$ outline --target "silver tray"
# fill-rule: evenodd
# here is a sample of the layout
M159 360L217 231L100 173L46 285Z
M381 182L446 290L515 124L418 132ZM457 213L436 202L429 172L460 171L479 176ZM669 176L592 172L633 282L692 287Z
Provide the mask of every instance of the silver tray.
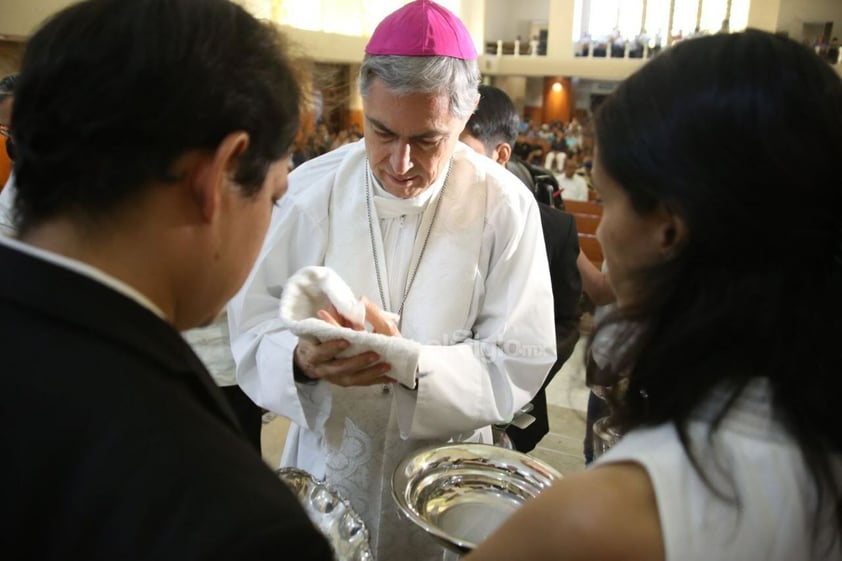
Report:
M549 465L523 453L491 445L472 443L460 443L421 449L405 457L397 466L392 479L393 496L401 511L412 521L452 550L462 553L470 551L486 538L529 499L533 498L555 481L562 478L561 474Z
M315 479L311 474L301 469L288 467L277 470L277 474L299 500L315 526L325 535L333 550L336 561L374 561L370 547L368 530L364 522L351 506L347 499L326 482Z

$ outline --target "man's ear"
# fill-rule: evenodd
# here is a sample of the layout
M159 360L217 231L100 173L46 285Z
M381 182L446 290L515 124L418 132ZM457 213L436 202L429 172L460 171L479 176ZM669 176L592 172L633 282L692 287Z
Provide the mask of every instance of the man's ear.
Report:
M501 165L505 166L511 157L512 151L512 147L507 143L505 142L500 144L495 148L494 153L494 159Z
M207 222L211 222L215 217L219 207L220 199L224 189L236 170L238 157L247 150L250 140L248 133L244 131L234 131L225 136L217 147L209 154L209 158L202 161L200 168L194 176L192 188L194 196L202 217Z

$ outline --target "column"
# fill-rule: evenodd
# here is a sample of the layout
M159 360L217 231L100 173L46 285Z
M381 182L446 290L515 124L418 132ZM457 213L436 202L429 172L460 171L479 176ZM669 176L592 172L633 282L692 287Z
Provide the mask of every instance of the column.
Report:
M572 58L574 53L573 40L573 33L574 0L549 0L547 55L548 58Z
M472 1L468 2L460 2L459 15L474 42L477 53L481 56L486 51L485 42L485 1Z
M359 93L358 80L360 64L350 64L348 70L347 113L344 119L347 127L356 123L362 130L363 122L363 110L362 99Z
M778 30L781 0L751 0L749 9L748 22L748 27L774 32Z

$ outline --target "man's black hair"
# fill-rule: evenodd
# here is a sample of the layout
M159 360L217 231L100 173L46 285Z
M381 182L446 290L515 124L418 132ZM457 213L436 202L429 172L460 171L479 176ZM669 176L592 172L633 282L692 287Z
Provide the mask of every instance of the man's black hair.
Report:
M214 149L227 134L241 129L249 134L249 146L239 159L235 179L247 196L259 191L270 164L286 154L298 126L301 91L281 35L228 0L89 0L73 5L47 20L28 43L15 93L15 106L12 121L17 151L15 170L18 191L16 209L21 230L65 211L92 218L126 202L151 182L173 181L171 166L177 157L192 149Z
M517 140L519 127L519 120L515 106L507 94L495 86L479 85L480 101L476 110L466 124L467 131L481 142L489 151L504 142L508 143L513 149Z

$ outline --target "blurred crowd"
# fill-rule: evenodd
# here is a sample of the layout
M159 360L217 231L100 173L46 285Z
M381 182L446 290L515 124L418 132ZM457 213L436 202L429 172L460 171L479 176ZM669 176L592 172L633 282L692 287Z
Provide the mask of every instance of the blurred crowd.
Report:
M348 128L335 132L331 131L325 123L321 122L317 124L314 130L309 134L299 134L293 145L290 166L292 170L302 163L346 144L354 142L362 138L362 129L357 123L351 124Z
M565 175L574 175L584 180L587 187L587 195L583 200L596 198L592 188L590 175L593 156L593 138L592 125L589 117L580 115L567 122L556 120L545 123L539 123L530 119L524 119L520 124L520 133L513 150L514 155L533 166L548 170L557 180L565 182ZM361 125L354 123L344 129L334 131L324 122L318 122L309 134L300 134L293 144L290 166L291 170L308 160L317 157L346 144L358 141L363 135ZM574 162L576 166L571 169L570 162Z
M514 149L514 154L531 165L547 169L561 184L577 177L583 180L588 189L583 196L569 196L565 193L565 198L577 198L583 200L593 199L597 196L593 191L591 181L591 173L593 157L593 133L590 118L578 116L566 123L560 120L539 124L531 120L525 120L521 125L521 131Z

